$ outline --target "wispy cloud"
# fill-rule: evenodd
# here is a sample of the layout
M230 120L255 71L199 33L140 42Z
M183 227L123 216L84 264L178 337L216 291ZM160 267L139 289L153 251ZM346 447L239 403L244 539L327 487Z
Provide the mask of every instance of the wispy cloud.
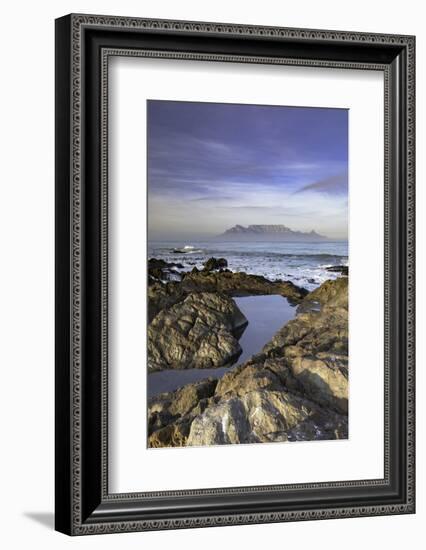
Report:
M177 102L149 101L148 106L148 171L149 231L160 235L174 234L220 233L232 224L267 223L271 217L275 223L286 223L286 218L291 217L291 226L296 229L321 231L340 235L346 232L346 206L341 199L347 197L347 112L336 109L314 109Z
M190 200L193 202L218 202L232 200L233 196L229 195L229 196L212 195L212 196L201 197L193 198Z
M339 174L331 176L309 184L302 187L295 193L312 192L320 192L330 194L343 194L347 195L348 189L348 178L347 171Z

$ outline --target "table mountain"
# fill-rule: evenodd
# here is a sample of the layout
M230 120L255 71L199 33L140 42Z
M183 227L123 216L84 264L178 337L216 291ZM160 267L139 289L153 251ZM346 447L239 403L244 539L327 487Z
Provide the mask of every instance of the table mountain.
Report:
M309 242L322 240L326 240L327 237L320 235L314 230L307 232L295 231L284 225L267 225L263 224L243 226L237 224L220 235L215 238L218 240L233 240L256 241L268 241L272 240L281 241L304 241Z

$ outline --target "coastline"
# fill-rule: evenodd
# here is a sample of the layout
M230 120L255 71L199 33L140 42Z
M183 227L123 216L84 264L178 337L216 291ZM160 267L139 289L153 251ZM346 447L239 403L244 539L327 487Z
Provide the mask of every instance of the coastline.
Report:
M310 292L289 281L269 280L264 277L228 270L226 258L211 258L200 271L196 266L190 273L177 271L176 266L163 260L151 258L149 265L149 285L148 372L158 372L169 369L181 370L196 369L207 374L200 380L185 384L180 388L151 397L148 402L148 447L159 447L348 438L347 406L348 402L348 309L347 298L348 280L343 266L335 266L330 278ZM275 296L285 297L296 311L296 316L284 323L264 346L244 362L235 364L242 352L239 340L248 322L234 300L238 296ZM213 369L219 369L222 377L208 377ZM170 273L178 275L170 280Z
M193 368L189 369L175 369L171 368L154 372L148 373L148 398L154 397L161 393L174 391L180 387L187 384L197 382L207 377L220 378L231 369L246 362L251 356L259 352L280 328L296 315L296 306L290 304L286 298L276 295L261 295L259 296L249 296L233 298L238 307L246 318L248 322L238 340L242 352L232 365L208 369Z
M160 259L169 263L179 264L174 270L177 275L190 271L195 267L199 270L203 269L203 263L208 257L221 258L226 258L230 270L234 272L241 272L263 276L271 281L278 280L286 280L311 291L327 280L339 277L328 268L348 265L348 242L344 240L333 240L314 242L273 242L269 241L253 242L204 240L178 241L158 241L150 240L148 244L148 257Z

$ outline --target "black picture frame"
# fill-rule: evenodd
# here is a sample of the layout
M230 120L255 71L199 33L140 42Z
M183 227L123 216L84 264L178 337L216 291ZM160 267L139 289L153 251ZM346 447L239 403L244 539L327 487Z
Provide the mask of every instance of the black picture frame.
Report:
M56 530L71 535L77 535L165 529L415 513L414 404L414 268L415 40L413 36L270 27L71 14L56 20L56 446ZM272 63L352 69L372 69L383 71L385 84L385 180L384 184L385 228L385 388L384 479L370 480L184 491L151 493L109 494L107 475L107 405L108 399L107 360L107 168L105 147L108 106L105 90L109 55L135 55L135 51L150 57L202 59L254 63Z

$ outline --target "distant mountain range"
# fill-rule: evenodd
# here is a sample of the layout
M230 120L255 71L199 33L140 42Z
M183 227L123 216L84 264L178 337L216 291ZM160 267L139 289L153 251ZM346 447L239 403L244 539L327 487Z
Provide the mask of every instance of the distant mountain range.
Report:
M327 237L321 235L313 230L309 232L294 231L291 229L283 225L265 225L249 225L246 227L240 225L236 225L231 228L226 230L223 234L217 236L214 240L263 241L268 241L272 240L277 241L305 241L309 242L327 240Z

